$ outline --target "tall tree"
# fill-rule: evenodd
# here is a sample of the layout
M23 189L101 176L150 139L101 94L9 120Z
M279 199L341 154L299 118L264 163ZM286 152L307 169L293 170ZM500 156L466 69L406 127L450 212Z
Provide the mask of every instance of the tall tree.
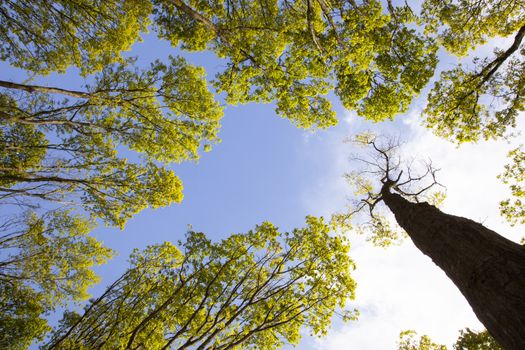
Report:
M343 309L348 300L354 297L355 284L350 274L354 266L349 256L349 246L344 236L332 234L322 218L307 217L307 227L282 234L275 226L267 222L244 234L235 234L218 243L213 243L201 233L189 232L184 243L179 242L182 252L170 243L151 246L142 252L136 251L130 256L131 267L98 298L91 301L81 315L73 312L66 313L60 325L54 332L45 349L141 348L154 349L178 348L213 349L253 348L278 349L285 343L296 344L300 338L300 328L305 327L313 334L325 334L337 309ZM343 311L345 319L355 317L354 312Z
M277 102L277 112L301 127L326 127L336 124L336 119L326 95L333 88L346 107L371 120L380 121L407 110L411 101L430 80L437 62L436 51L439 44L459 55L471 47L463 43L471 41L475 46L496 35L515 35L513 44L493 59L481 61L474 72L458 68L443 75L430 96L427 123L441 135L460 142L475 140L481 137L500 137L512 126L523 107L523 60L519 57L523 33L523 3L519 1L425 1L422 20L427 22L427 33L423 34L415 25L417 18L408 6L395 7L387 0L385 11L379 1L236 1L217 2L184 0L125 1L53 1L39 2L8 0L0 3L0 58L33 74L45 74L75 66L93 83L77 91L4 81L0 81L0 153L1 157L0 198L5 203L36 207L42 200L57 203L71 202L79 204L94 217L121 228L129 217L143 208L162 206L182 199L180 180L164 164L196 158L199 147L215 141L221 112L205 85L203 72L179 59L173 59L169 66L156 62L148 69L138 71L121 56L148 26L150 17L159 37L188 50L211 50L226 61L226 68L217 75L214 84L217 91L226 93L227 103ZM499 106L484 105L484 94L498 98ZM501 205L509 214L522 202ZM142 162L131 163L129 151L137 152ZM374 219L374 227L379 228L384 221Z
M398 143L390 141L384 142L372 135L362 135L356 141L369 147L373 153L373 158L363 159L364 167L362 171L352 176L362 196L350 212L334 216L341 222L347 221L357 214L365 212L370 219L370 232L379 242L397 237L377 214L383 204L393 213L396 221L411 239L419 250L432 259L449 277L465 297L479 319L498 343L505 349L514 350L522 349L525 342L525 293L525 247L509 240L478 223L462 217L446 214L427 202L422 202L431 190L436 187L436 169L430 164L425 166L423 174L418 174L414 166L402 162L396 154Z
M410 101L429 80L435 64L435 47L409 26L414 19L408 8L392 9L391 16L385 15L378 1L356 3L316 1L308 2L227 2L223 4L174 1L48 1L44 3L11 0L0 3L0 59L27 70L30 75L64 72L69 66L77 66L90 84L78 90L36 85L25 82L0 81L0 200L2 204L13 204L31 209L67 204L79 205L92 219L99 218L108 224L122 227L133 214L146 207L158 207L182 200L181 183L173 172L165 167L166 163L197 159L200 146L207 147L216 141L221 111L206 87L203 71L176 57L168 64L157 62L147 69L137 70L122 55L147 28L151 17L158 35L188 50L210 49L227 60L227 68L216 77L215 86L219 92L226 92L228 103L265 102L277 100L279 113L302 127L325 127L335 124L336 120L326 95L333 87L333 76L341 81L335 87L346 105L375 120L380 120L406 110ZM138 153L141 162L131 162L127 159L136 156L129 151Z
M18 217L4 222L1 240L0 282L3 294L1 305L0 326L3 336L0 340L0 348L26 348L35 339L41 339L49 329L44 316L60 305L87 298L87 288L98 281L90 267L105 261L111 254L96 241L86 236L97 218L110 225L122 227L131 216L144 208L164 206L182 200L182 184L174 172L166 167L167 163L198 159L198 150L216 142L222 110L208 90L203 70L189 65L181 58L170 58L169 66L156 60L148 69L135 69L132 60L105 66L83 90L68 90L60 88L0 81L0 205L22 208ZM70 206L80 207L87 218L71 213ZM140 162L129 162L130 157L139 158Z

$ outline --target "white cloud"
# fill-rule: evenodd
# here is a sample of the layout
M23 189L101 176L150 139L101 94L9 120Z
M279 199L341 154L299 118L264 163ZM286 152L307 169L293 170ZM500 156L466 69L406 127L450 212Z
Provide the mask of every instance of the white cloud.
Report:
M325 350L332 349L358 349L362 350L395 349L400 330L414 329L423 334L429 334L437 342L451 343L457 336L457 330L466 326L481 328L472 312L457 289L441 270L436 267L432 262L415 248L412 243L407 241L403 245L384 250L363 244L353 249L352 256L356 261L358 268L354 275L358 285L355 306L361 310L361 316L357 322L348 323L343 327L334 331L325 338L317 341L317 348Z

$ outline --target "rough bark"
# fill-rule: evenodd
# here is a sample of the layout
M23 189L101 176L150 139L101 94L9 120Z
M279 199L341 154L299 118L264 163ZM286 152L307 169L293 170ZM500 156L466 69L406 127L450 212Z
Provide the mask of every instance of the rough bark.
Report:
M463 294L479 319L505 350L525 350L525 247L511 241L478 223L466 218L446 214L428 203L413 203L396 194L390 192L389 186L385 185L381 191L384 202L394 214L398 223L408 234L416 246L446 273Z

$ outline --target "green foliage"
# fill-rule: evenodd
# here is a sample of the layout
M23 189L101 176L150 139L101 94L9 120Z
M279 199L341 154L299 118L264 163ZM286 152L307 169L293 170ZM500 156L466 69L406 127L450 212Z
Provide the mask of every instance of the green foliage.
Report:
M453 350L503 350L490 335L486 330L478 332L473 331L466 327L464 330L459 330L460 334L456 342L453 346ZM426 335L421 336L417 340L417 333L411 329L400 333L400 339L398 343L398 350L447 350L447 346L437 344L432 342L431 338Z
M416 339L417 333L412 330L408 330L400 333L398 344L398 350L447 350L446 345L440 345L435 343L426 335L421 336L419 339Z
M487 139L503 137L510 128L515 127L518 114L524 110L524 93L525 85L523 75L525 70L524 51L520 46L525 33L525 4L522 0L514 1L503 0L488 2L465 0L457 1L427 0L423 3L422 21L427 33L437 35L437 42L455 55L464 55L470 50L494 37L505 37L515 34L514 41L507 50L496 49L493 59L473 58L474 68L470 68L466 65L459 65L453 69L442 73L429 95L427 108L425 109L426 125L434 130L436 134L459 143L476 141L482 138Z
M216 75L215 86L218 91L226 93L226 101L231 104L276 101L278 114L291 120L299 127L307 128L314 127L324 128L336 124L336 119L326 94L334 88L344 106L371 120L380 121L406 111L413 97L417 95L432 76L436 63L435 46L431 40L427 40L413 28L414 17L406 7L392 9L390 15L384 14L380 1L370 0L360 2L333 0L292 1L280 2L276 0L252 1L242 0L219 3L211 1L154 1L154 27L160 37L168 40L175 46L194 51L210 50L226 60L227 68Z
M111 65L95 76L94 84L84 92L32 86L27 94L28 85L10 84L0 99L0 133L2 170L0 181L4 200L18 199L62 201L78 196L80 204L94 217L103 219L107 224L123 227L127 219L144 208L165 206L182 200L182 184L174 172L156 164L198 159L199 148L216 142L222 111L207 88L203 70L189 65L181 58L170 58L170 66L156 61L148 69L138 70L129 65ZM132 151L142 155L143 163L130 163L126 156ZM64 94L74 99L65 99Z
M329 227L322 219L307 217L307 227L281 235L273 224L267 222L244 234L235 234L218 243L213 243L201 233L189 232L185 243L180 243L181 250L169 243L151 246L141 252L135 251L130 258L131 267L98 298L90 301L82 315L66 313L59 328L54 331L46 349L141 348L149 349L198 347L202 349L233 348L253 348L278 349L285 343L298 344L301 327L308 328L312 334L321 335L326 333L335 310L344 307L349 298L353 298L355 285L349 273L354 266L348 255L349 245L343 236L329 234ZM356 317L353 312L344 312L347 318Z
M68 211L52 211L40 216L31 211L22 218L16 218L5 221L0 228L0 252L2 257L0 263L0 289L2 290L0 304L0 347L11 349L25 349L35 339L41 340L50 329L43 316L60 305L64 307L68 302L84 300L88 297L87 289L99 280L90 267L105 262L112 254L111 250L104 247L94 238L87 236L94 224Z
M525 160L525 149L521 146L511 151L510 151L508 155L511 160L511 163L506 165L503 173L498 176L505 184L509 185L513 199L507 199L500 202L500 210L502 215L513 225L518 223L525 224Z
M63 72L74 65L90 83L81 91L0 81L0 202L33 208L48 200L59 205L77 204L91 216L89 220L65 211L51 211L39 217L34 212L4 224L6 235L0 238L0 247L7 252L0 266L1 312L0 347L23 348L49 331L43 315L71 299L78 300L87 297L86 288L97 280L90 267L104 261L111 253L86 235L96 219L122 228L130 217L144 208L165 206L182 200L182 183L167 164L197 159L200 149L208 150L217 141L222 110L208 89L204 69L187 64L182 58L171 58L169 63L156 61L144 69L135 69L133 60L122 58L122 52L130 49L153 20L153 31L176 47L192 51L210 50L223 60L225 68L216 75L213 85L229 104L276 102L277 113L302 128L326 128L338 122L327 95L333 90L345 107L372 121L382 121L407 111L413 98L418 95L434 74L439 44L458 56L496 36L508 36L516 32L515 42L507 51L496 51L494 59L476 60L474 71L461 65L443 74L429 95L426 124L439 135L459 143L505 136L523 110L525 63L520 48L524 21L522 1L481 2L425 0L421 19L408 6L383 8L380 1L308 0L304 1L244 0L221 2L188 0L28 1L9 0L0 4L0 59L33 75ZM217 244L192 231L180 250L169 244L154 246L131 256L132 267L101 296L87 305L83 316L67 312L49 347L90 349L97 346L158 348L170 344L221 348L241 344L258 348L277 348L285 342L298 343L302 325L315 334L325 334L334 310L353 295L354 283L348 271L353 266L347 255L348 245L341 236L330 236L323 221L309 217L307 228L289 233L281 240L276 228L267 222L244 235L235 235ZM348 229L356 214L369 210L367 231L373 244L386 246L402 237L380 212L381 192L385 186L413 201L443 199L440 194L421 195L432 185L412 186L424 178L401 172L399 163L391 163L391 147L375 158L375 165L390 164L388 168L375 168L384 187L377 189L359 174L350 179L358 188L359 201L349 212L334 216L334 222ZM523 152L515 150L503 176L516 200L502 202L502 213L513 223L525 221L522 199ZM417 343L407 332L403 349L443 349L423 336ZM366 137L360 141L369 146L373 139Z
M22 68L38 74L47 74L53 71L64 72L69 66L76 66L85 74L101 70L107 65L122 60L121 52L129 50L139 38L139 34L147 30L151 8L151 2L136 0L127 1L119 0L85 0L81 2L67 0L35 1L12 0L2 2L0 14L0 60L4 60L16 67Z
M48 142L44 134L31 125L16 124L7 126L4 121L0 121L0 153L1 167L0 184L2 190L16 184L16 181L8 178L18 172L25 172L40 165L45 157ZM8 95L0 95L0 115L4 115L10 109L17 108L14 102ZM19 152L24 145L29 145L24 152Z
M87 288L98 281L91 267L108 259L112 253L87 235L97 220L122 228L132 215L147 207L155 208L182 201L182 185L178 177L166 166L170 163L198 159L198 153L218 141L219 122L223 111L208 89L204 69L190 65L180 57L171 57L168 63L156 61L143 69L136 68L133 59L124 59L120 54L138 40L139 33L147 29L152 8L151 3L142 1L84 1L80 3L68 1L26 2L11 1L1 4L0 58L33 74L47 74L53 71L64 72L69 66L76 66L89 83L81 91L0 81L0 204L36 209L42 206L48 212L39 216L31 211L3 223L0 244L3 259L0 265L0 287L2 291L0 326L0 348L25 349L35 340L41 340L49 329L45 317L59 306L87 298ZM63 208L76 205L91 217L78 216Z
M478 332L473 331L468 328L460 331L460 335L458 339L454 345L454 350L503 350L501 346L493 339L489 333L485 330Z
M422 20L428 33L438 33L439 44L454 54L465 55L469 50L487 42L492 37L505 37L515 33L525 22L524 15L524 2L520 0L477 1L469 0L424 0L422 7Z
M440 80L436 82L428 98L428 104L424 112L426 116L425 125L433 130L439 136L452 140L457 143L474 142L483 139L496 139L508 134L509 129L515 127L518 115L525 110L525 80L522 75L525 70L525 62L522 57L511 60L504 67L503 71L489 76L486 67L491 67L487 60L477 61L478 71L470 71L461 65L452 70L443 72Z
M13 280L8 283L0 282L0 346L2 349L23 350L27 349L34 340L43 340L45 334L51 330L42 314L46 311L42 304L42 295L20 282Z

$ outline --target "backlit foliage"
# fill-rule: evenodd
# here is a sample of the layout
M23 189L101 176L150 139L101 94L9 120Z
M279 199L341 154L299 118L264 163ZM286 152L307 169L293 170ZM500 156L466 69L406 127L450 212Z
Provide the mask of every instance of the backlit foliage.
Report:
M359 2L331 0L286 1L268 0L255 2L244 0L220 2L175 0L171 1L155 1L154 26L160 37L191 51L212 50L220 57L226 59L226 69L217 74L215 85L219 92L226 92L227 103L267 102L276 101L277 113L292 120L299 127L329 127L337 122L326 94L334 89L344 106L371 120L380 121L406 111L411 101L427 83L432 75L436 63L435 46L432 40L427 40L413 28L414 16L407 7L393 8L387 15L379 1L369 0Z
M36 339L42 340L43 336L50 330L44 315L59 306L65 306L68 302L85 300L88 296L87 288L99 280L90 267L103 263L112 256L112 252L95 239L87 236L94 224L67 211L53 211L41 216L29 211L25 216L6 220L0 227L0 288L2 292L0 300L0 349L25 349Z
M77 201L94 217L103 219L106 223L122 227L132 215L147 207L155 208L182 201L182 185L176 174L157 162L167 163L198 159L199 147L216 142L222 111L207 88L203 70L189 65L181 58L172 58L169 65L156 61L147 69L139 70L127 65L111 65L95 76L95 81L83 91L63 90L34 85L28 93L28 85L14 84L6 85L0 100L0 142L2 146L2 173L0 177L2 200L20 203L47 200L56 202ZM142 162L131 163L126 157L132 151L141 154Z
M497 138L507 135L516 124L517 117L524 109L525 70L524 49L521 44L525 33L525 2L521 0L477 1L468 0L458 1L426 0L423 4L423 21L428 33L436 33L438 42L451 53L462 55L495 37L507 37L513 35L514 39L507 49L496 49L493 58L474 58L472 68L467 64L461 64L451 70L444 71L430 93L425 111L426 118L425 125L434 130L436 134L458 143Z
M456 350L503 350L502 348L486 330L481 331L477 332L472 330L468 328L463 329L465 330L460 330L460 335L457 340L453 347Z
M513 198L504 200L500 204L501 214L513 225L517 223L525 224L525 149L521 146L511 151L508 155L511 160L511 163L505 166L505 170L499 177L503 182L509 186Z
M525 4L524 0L493 0L489 1L459 0L424 0L422 7L422 21L427 32L438 33L439 43L452 53L464 56L469 50L486 43L491 37L506 37L518 31L525 22L524 16Z
M470 330L468 327L459 331L460 335L453 345L453 350L503 350L490 335L486 330L478 332ZM398 344L398 350L447 350L448 348L444 345L440 345L433 342L429 336L424 335L417 338L417 333L411 330L400 332Z
M440 345L433 342L428 336L424 335L417 339L417 333L411 330L400 332L398 344L398 350L447 350L447 347L444 345Z
M522 39L525 34L524 1L423 0L421 17L405 5L394 8L391 1L295 0L228 1L166 0L65 0L33 1L7 0L0 3L0 60L25 70L30 79L19 83L0 80L0 204L22 209L16 221L5 221L0 242L4 252L0 266L0 348L26 348L50 330L43 316L70 300L85 299L87 287L97 280L90 267L107 259L111 253L86 235L97 220L121 228L135 214L144 209L161 207L182 201L182 184L168 164L198 160L200 150L208 150L218 139L222 110L213 93L221 94L227 104L275 103L277 113L301 128L327 128L338 123L328 96L333 90L345 107L376 123L407 111L413 98L419 94L434 74L439 47L459 56L497 36L514 36L514 42L505 50L497 50L493 58L475 59L473 69L464 64L442 73L429 96L424 122L439 135L458 143L508 136L523 108L525 63ZM286 342L297 343L302 324L318 335L326 332L334 308L353 294L353 283L348 274L347 246L340 237L329 237L323 223L310 217L308 228L288 234L284 246L272 224L264 224L246 235L236 235L216 245L198 233L190 233L183 253L170 244L155 246L132 256L132 268L86 308L84 317L68 312L49 346L90 349L103 339L116 347L135 346L153 347L177 342L219 348L246 342L254 347L275 348ZM214 52L222 61L209 91L205 70L176 57L139 67L126 54L148 29L181 50ZM368 210L365 230L374 244L384 246L398 240L402 234L389 225L388 217L376 211L381 201L381 188L374 188L363 174L348 174L359 198L355 207L333 219L346 227L356 214ZM427 178L404 171L389 148L378 150L372 164L382 184L412 200L442 200L442 193L425 191L436 183L432 166L425 166ZM515 164L508 165L501 179L510 185L515 201L502 201L502 212L512 223L523 222L522 151L515 150L510 155ZM77 90L30 84L33 77L65 72L75 66L86 83ZM311 303L310 291L326 296L322 303ZM367 136L359 141L370 147L374 141ZM76 207L84 216L75 214L66 207ZM223 295L231 295L237 302L230 303ZM242 302L250 306L237 313ZM252 306L250 293L258 295ZM259 290L260 281L271 281ZM97 333L90 327L97 322Z
M55 331L45 349L142 348L152 349L183 348L216 349L242 348L277 349L286 343L297 344L301 336L300 330L304 327L317 336L325 334L337 309L343 309L348 300L354 297L355 284L350 274L354 266L348 255L349 245L343 236L330 234L330 228L319 218L307 217L307 227L282 234L268 221L244 234L235 234L218 243L213 243L201 233L189 232L180 250L169 242L152 246L141 252L135 250L130 259L131 267L98 298L90 301L81 315L71 312L66 313L59 328ZM355 312L341 311L345 319L355 318Z
M47 74L53 71L64 72L69 66L76 66L85 74L101 70L107 65L122 60L122 51L127 51L139 38L139 34L147 30L152 7L150 2L138 0L85 0L81 1L59 0L33 1L5 0L0 4L0 59L8 62L14 66L40 74Z

